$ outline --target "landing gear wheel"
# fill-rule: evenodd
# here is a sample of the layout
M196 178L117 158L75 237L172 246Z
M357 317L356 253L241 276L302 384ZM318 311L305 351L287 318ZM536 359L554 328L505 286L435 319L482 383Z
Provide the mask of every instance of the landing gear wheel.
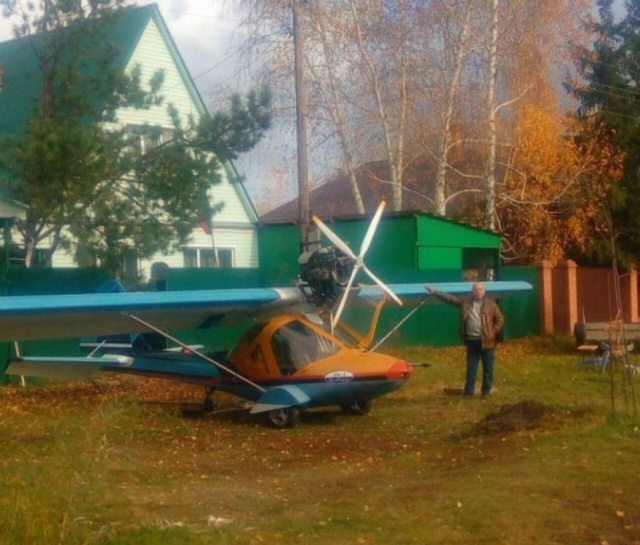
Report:
M202 409L204 413L208 413L213 412L215 408L215 404L212 397L214 393L214 389L206 389L205 397L202 403Z
M371 400L367 400L365 401L361 401L350 404L345 404L341 405L341 409L344 414L357 415L365 415L369 414L371 410L372 404Z
M301 412L299 408L295 407L289 407L287 408L277 409L265 412L263 415L264 422L269 426L278 429L292 428L298 425L300 421L300 416Z
M181 406L181 415L186 418L201 418L204 414L203 410L202 405L198 404L186 404Z
M203 412L208 413L213 412L215 408L215 404L211 398L206 398L203 402L202 406Z

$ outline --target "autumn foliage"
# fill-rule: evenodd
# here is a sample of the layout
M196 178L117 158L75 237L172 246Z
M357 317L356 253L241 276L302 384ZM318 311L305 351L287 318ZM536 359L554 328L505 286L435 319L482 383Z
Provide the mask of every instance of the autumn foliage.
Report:
M584 255L590 252L595 241L606 232L606 206L612 186L622 175L622 155L612 144L609 133L592 120L562 119L551 114L549 110L526 104L521 110L514 145L510 153L498 205L498 215L505 241L504 257L511 262L527 264L545 260L554 263L565 258L572 250Z

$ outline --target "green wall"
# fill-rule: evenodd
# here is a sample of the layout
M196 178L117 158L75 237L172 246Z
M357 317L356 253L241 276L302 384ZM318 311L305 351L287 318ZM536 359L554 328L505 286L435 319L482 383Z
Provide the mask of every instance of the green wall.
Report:
M499 265L500 236L443 219L421 214L409 214L382 219L366 257L367 265L383 279L389 281L388 275L402 275L403 271L419 269L437 269L450 270L476 267L479 262L497 269ZM285 284L296 278L300 236L300 226L289 224L263 226L259 233L260 263L265 278L276 284ZM359 254L361 243L369 225L369 219L349 219L336 222L327 222L328 227L347 243L355 254ZM328 242L323 236L321 245L328 246ZM462 274L457 274L455 280L462 279Z
M424 214L419 214L414 217L418 225L417 234L417 244L420 246L443 247L457 247L500 248L500 236L491 232L475 228L449 220Z
M275 225L263 227L258 233L260 268L265 285L286 286L298 277L298 259L300 255L300 227L295 225Z
M98 286L109 278L105 272L98 268L76 269L59 269L39 268L27 269L19 267L11 267L7 273L7 282L3 293L10 295L68 294L95 292Z
M507 319L505 325L505 339L511 339L539 335L540 331L540 279L538 269L531 267L503 267L500 272L502 280L519 280L529 282L533 287L533 291L506 298L500 303Z
M366 255L366 262L371 269L384 274L389 271L416 268L416 224L413 217L397 218L392 220L382 219L373 241ZM360 252L361 243L369 226L369 220L348 220L337 223L328 223L329 227L348 244L357 256ZM323 238L323 245L328 245L327 241Z
M381 222L365 261L380 279L388 283L423 282L452 282L464 280L463 270L490 267L496 271L497 279L530 281L534 286L533 294L513 296L501 301L506 317L505 339L539 333L539 311L537 295L537 270L516 269L511 272L500 268L499 253L501 240L499 235L424 214L408 214L400 216L385 217ZM445 346L459 343L458 310L454 307L440 303L427 305L419 310L388 342L403 344L427 344L435 346ZM260 232L261 263L264 279L278 280L274 284L287 285L297 277L297 264L299 241L299 227L295 225L266 225ZM351 246L356 255L369 224L368 218L326 223L330 228ZM409 311L389 304L382 313L378 333L379 339ZM354 312L349 317L358 322L368 323L368 316L360 311ZM359 280L366 283L371 282L362 275ZM324 238L323 245L329 245Z
M462 252L461 248L445 247L434 247L422 246L417 249L418 253L418 267L421 269L453 269L462 270Z

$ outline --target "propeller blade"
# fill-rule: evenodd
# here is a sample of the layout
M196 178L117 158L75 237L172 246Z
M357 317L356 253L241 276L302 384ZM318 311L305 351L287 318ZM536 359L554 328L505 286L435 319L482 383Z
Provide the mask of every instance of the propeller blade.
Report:
M321 219L316 216L313 216L312 220L320 229L330 242L345 254L355 260L357 260L357 256L353 252L350 247L337 236Z
M335 328L340 318L345 306L353 283L357 274L359 267L358 263L354 267L342 297L335 315L333 316L332 321L332 328Z
M383 200L378 207L371 221L361 245L359 256L356 256L350 247L319 218L314 215L312 220L331 243L345 255L354 261L353 269L335 314L332 318L331 323L333 328L337 325L343 312L353 284L358 272L362 268L371 279L392 299L399 305L403 305L402 300L387 286L368 269L364 263L363 258L370 246L382 216L386 203Z
M368 250L380 220L386 204L385 200L381 202L369 226L365 236L361 245L360 254L359 256L361 260Z
M363 264L363 269L372 280L400 306L404 305L403 304L402 300L387 286L376 276Z

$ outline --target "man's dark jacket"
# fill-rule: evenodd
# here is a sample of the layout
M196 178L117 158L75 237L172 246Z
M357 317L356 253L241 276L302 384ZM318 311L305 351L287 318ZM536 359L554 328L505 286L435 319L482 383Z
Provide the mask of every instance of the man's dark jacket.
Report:
M504 316L496 303L485 296L483 299L480 313L481 321L481 333L482 349L486 349L494 347L496 343L496 336L502 329L504 325ZM462 341L466 344L467 339L466 334L466 321L471 311L473 299L472 297L461 298L435 290L431 293L448 304L459 307L461 311L460 316L460 332Z

